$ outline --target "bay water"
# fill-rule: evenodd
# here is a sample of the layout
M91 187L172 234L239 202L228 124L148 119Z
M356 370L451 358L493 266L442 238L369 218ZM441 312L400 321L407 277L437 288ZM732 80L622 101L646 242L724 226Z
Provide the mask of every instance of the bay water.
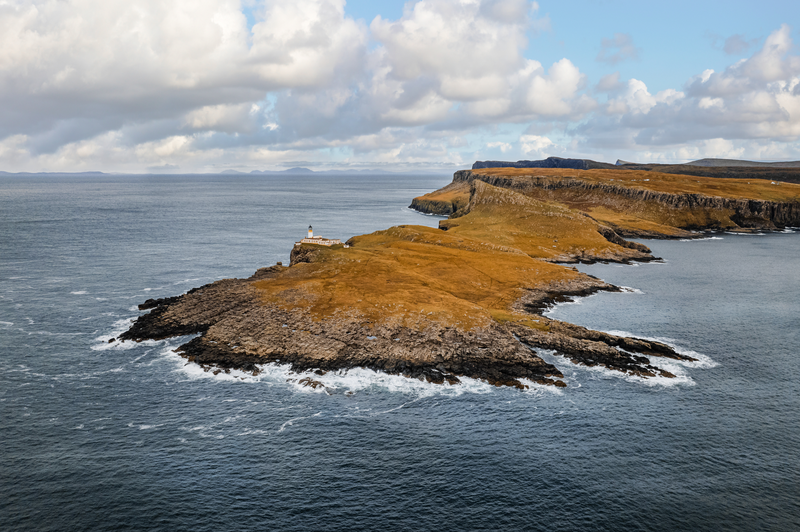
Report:
M641 379L602 369L576 366L554 353L539 353L564 371L567 389L537 386L523 392L467 379L459 386L441 386L360 369L321 377L331 393L304 388L286 367L270 365L257 378L241 373L212 375L186 362L172 351L187 339L108 345L140 313L135 306L148 298L172 296L217 279L250 276L257 268L283 261L311 223L322 237L345 238L399 224L437 225L439 219L406 209L413 197L448 184L450 176L203 176L0 177L0 530L8 530L554 530L798 530L800 520L800 234L718 235L698 241L644 241L663 262L628 266L596 264L579 269L629 289L622 293L602 293L553 308L549 316L600 330L662 340L699 359L696 363L655 362L678 375L675 379Z

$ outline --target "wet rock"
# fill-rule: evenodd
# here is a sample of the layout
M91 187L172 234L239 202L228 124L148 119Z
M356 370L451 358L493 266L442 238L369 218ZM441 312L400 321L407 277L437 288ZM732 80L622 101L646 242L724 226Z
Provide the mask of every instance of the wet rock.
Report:
M320 381L314 380L309 377L304 378L299 380L298 383L304 386L309 387L313 389L321 388L325 388L324 384Z

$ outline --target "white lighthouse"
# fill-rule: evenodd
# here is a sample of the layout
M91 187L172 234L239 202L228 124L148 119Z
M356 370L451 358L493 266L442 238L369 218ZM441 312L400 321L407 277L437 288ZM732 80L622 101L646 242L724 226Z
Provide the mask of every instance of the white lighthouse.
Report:
M320 236L313 236L313 229L311 225L309 225L308 230L308 236L300 241L295 243L295 246L299 246L303 244L314 244L326 246L330 246L340 244L342 244L341 240L337 239L327 239ZM343 247L349 247L347 244Z

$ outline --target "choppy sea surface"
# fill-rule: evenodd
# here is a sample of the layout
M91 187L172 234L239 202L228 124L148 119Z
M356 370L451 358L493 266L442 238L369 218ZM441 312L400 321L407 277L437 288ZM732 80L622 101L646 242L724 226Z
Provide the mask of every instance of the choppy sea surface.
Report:
M552 309L550 316L594 328L665 341L699 358L695 364L658 363L678 375L675 379L643 379L575 365L554 354L542 354L566 373L567 389L535 386L524 392L467 380L461 385L444 387L364 370L322 376L332 395L299 386L286 367L269 366L259 377L205 373L172 352L183 340L108 345L140 313L135 306L148 298L171 296L220 278L249 276L255 269L283 260L310 223L321 236L343 238L400 224L436 225L438 219L407 210L411 198L447 184L449 176L266 177L262 176L0 177L0 530L526 530L799 530L800 519L800 234L720 235L702 241L646 241L663 262L636 266L592 265L580 269L631 290L592 296Z

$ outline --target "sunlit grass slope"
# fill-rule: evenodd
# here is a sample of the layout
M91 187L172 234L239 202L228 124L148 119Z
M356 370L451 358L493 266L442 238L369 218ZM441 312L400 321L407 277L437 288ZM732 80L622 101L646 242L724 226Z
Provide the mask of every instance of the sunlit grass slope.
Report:
M400 226L351 239L349 247L316 248L309 263L296 264L275 277L255 283L265 301L289 308L303 308L321 320L339 315L359 316L365 321L419 328L430 321L463 329L484 326L493 321L521 320L535 327L529 316L513 314L511 307L526 291L584 281L588 278L571 268L542 261L589 252L603 259L626 258L633 252L608 241L598 231L598 224L583 214L558 205L547 204L512 191L478 183L472 197L469 214L452 221L447 231L420 226Z
M478 179L459 180L434 193L422 197L425 201L447 203L453 214L436 229L419 226L400 226L350 239L350 248L312 246L299 249L306 257L268 279L254 282L264 302L290 309L301 309L316 319L355 318L361 324L382 324L420 329L433 324L465 330L513 320L535 328L545 321L514 310L521 307L513 304L534 290L543 293L558 287L564 291L599 284L596 280L555 262L652 260L647 247L623 240L612 229L672 236L685 235L689 227L737 228L732 219L734 212L713 198L783 201L796 201L800 196L799 185L698 177L625 170L501 169L477 171L498 187ZM676 202L674 195L694 195Z
M631 251L611 242L598 231L598 223L581 212L555 202L544 202L511 190L495 187L476 180L474 184L475 189L466 215L441 222L440 227L447 229L449 233L491 243L504 249L515 249L535 258L563 261L569 261L575 257L591 260L619 260L627 255L631 258L645 258L645 253Z

